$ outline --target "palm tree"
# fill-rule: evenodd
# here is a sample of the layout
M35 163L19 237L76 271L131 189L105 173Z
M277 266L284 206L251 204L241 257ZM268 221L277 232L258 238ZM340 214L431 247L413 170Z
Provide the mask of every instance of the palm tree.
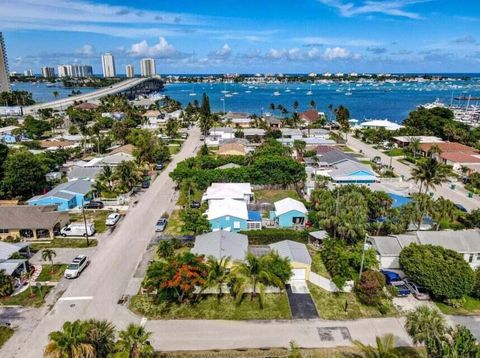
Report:
M421 148L420 143L420 139L416 138L409 138L410 142L407 148L408 148L409 151L411 151L415 159L418 152L420 152Z
M293 103L293 108L295 112L296 112L299 106L299 103L296 99Z
M223 293L222 289L228 280L229 274L228 266L230 262L230 257L223 257L219 260L211 256L207 258L208 275L204 287L205 288L214 288L218 291L217 298L219 299L222 297Z
M113 190L114 181L115 177L114 173L111 167L109 166L104 166L100 174L97 179L105 184L109 191L112 192Z
M47 260L51 262L51 269L53 269L53 258L57 256L56 252L52 249L50 248L46 248L42 250L41 256L43 261L47 261Z
M244 261L237 264L232 270L235 278L234 289L236 302L240 303L245 292L249 289L251 290L250 295L250 300L252 300L257 293L257 288L260 308L263 308L265 295L265 288L267 284L272 284L278 287L283 287L284 283L274 274L267 269L265 263L266 256L259 258L251 253L248 253Z
M51 358L93 358L96 356L95 347L88 340L87 334L88 328L88 323L77 320L72 323L68 321L63 324L61 331L55 331L49 334L49 342L44 350L44 357Z
M157 254L161 257L163 258L167 258L167 259L173 255L175 249L173 244L172 241L168 240L161 240L159 243L157 250Z
M411 174L410 180L412 180L416 183L420 182L419 193L423 192L422 191L422 187L425 186L425 193L427 193L429 188L433 188L436 186L448 181L448 177L450 173L449 169L446 165L438 163L436 159L430 157L423 160L421 160L417 163L417 167L412 169Z
M359 349L365 358L396 358L400 357L395 353L395 346L394 348L395 340L393 334L387 334L382 337L376 337L376 347L371 347L373 346L363 344L359 341L354 342L355 346Z
M119 179L121 187L126 191L130 190L139 182L140 178L138 171L137 165L132 161L126 162L128 161L123 161L115 168L115 176Z
M114 325L110 322L106 320L100 320L92 319L87 321L88 327L87 334L87 338L90 344L94 346L97 358L106 358L110 353L114 352L115 348L115 329Z
M196 190L196 182L192 179L194 178L187 178L183 180L181 184L182 186L182 188L187 195L188 201L188 205L190 208L191 200L191 192Z
M441 347L443 338L447 330L445 319L437 310L432 309L425 305L419 307L414 311L407 314L405 327L408 333L412 338L414 344L424 344L426 347L428 357L442 357Z
M272 111L273 114L275 111L276 106L275 105L274 103L270 103L269 107Z
M309 102L311 108L316 108L316 104L314 100L311 100L310 103Z
M149 341L150 335L151 337L151 332L145 331L144 327L137 325L133 324L129 324L125 330L119 332L119 339L117 342L117 350L124 353L128 354L128 358L138 358L149 357L153 356L154 350L152 346Z
M294 140L293 145L294 148L297 153L297 157L300 159L302 159L305 152L306 145L305 141L299 140Z
M55 90L55 91L52 92L53 95L55 99L59 96L59 92Z
M444 220L455 221L458 217L459 211L453 202L447 199L441 197L435 201L433 209L434 217L436 222L439 223ZM437 225L437 231L440 227L440 225Z

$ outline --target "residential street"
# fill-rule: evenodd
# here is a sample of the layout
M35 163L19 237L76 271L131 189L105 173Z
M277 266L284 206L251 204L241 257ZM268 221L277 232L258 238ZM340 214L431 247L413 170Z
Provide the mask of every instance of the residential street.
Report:
M132 314L124 307L117 303L128 287L134 285L139 286L141 279L130 282L137 267L153 235L156 221L164 212L170 212L175 205L174 194L174 184L168 175L175 167L178 162L193 155L199 145L200 131L196 126L189 131L190 135L186 141L180 153L173 158L172 162L152 184L147 193L143 195L137 205L132 207L118 229L112 235L103 238L102 242L91 258L91 264L84 272L81 277L68 283L66 290L50 311L45 308L38 312L36 328L20 329L8 342L2 349L0 356L7 357L37 358L42 356L42 350L47 342L48 333L59 328L67 320L95 318L100 319L107 319L113 321L118 328L123 328L130 322L140 323L140 318ZM24 317L28 320L35 319L35 317Z
M380 157L383 164L388 165L390 164L390 160L396 174L403 176L407 181L410 177L411 168L408 166L400 162L394 157L390 157L369 145L366 144L360 140L355 138L351 135L348 136L347 146L358 152L361 150L366 157L372 159L376 156ZM458 182L456 191L449 188L449 182L442 185L437 187L433 191L436 196L442 196L456 203L460 204L469 210L480 208L480 201L478 197L474 198L468 198L467 193Z

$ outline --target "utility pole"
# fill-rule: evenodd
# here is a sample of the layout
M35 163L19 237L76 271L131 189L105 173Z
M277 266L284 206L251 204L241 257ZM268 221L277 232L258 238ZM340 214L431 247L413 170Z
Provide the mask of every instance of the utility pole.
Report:
M361 279L362 272L363 270L365 254L366 242L367 238L367 234L365 234L363 246L362 253L361 263L360 268L359 275L359 279Z
M338 215L339 193L339 189L336 185L335 187L337 191L336 201L335 208L335 218L338 219ZM335 223L334 230L334 241L336 238L336 225Z
M88 233L86 217L84 207L84 205L82 205L82 212L84 224L85 230L85 235L87 244L87 248L89 245L89 237Z

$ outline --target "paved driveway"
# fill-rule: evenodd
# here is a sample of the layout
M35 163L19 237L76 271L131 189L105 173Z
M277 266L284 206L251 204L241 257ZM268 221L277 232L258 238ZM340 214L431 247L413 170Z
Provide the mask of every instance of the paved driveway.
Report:
M77 255L82 254L86 255L90 257L94 254L98 247L91 247L87 248L52 248L57 253L53 260L54 264L69 264ZM50 264L50 262L43 261L42 257L42 250L40 250L29 260L33 264L42 264L40 265Z
M299 288L294 284L287 286L287 293L293 319L314 319L319 317L316 307L310 294L307 287L306 290L301 287ZM306 289L306 284L304 284L305 287Z

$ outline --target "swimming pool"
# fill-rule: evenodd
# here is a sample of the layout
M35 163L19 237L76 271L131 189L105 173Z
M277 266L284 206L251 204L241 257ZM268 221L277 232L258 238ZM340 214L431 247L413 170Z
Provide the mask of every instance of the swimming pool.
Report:
M388 193L388 194L392 199L393 201L392 208L395 208L403 206L411 202L411 198L407 196L397 195L399 194Z

